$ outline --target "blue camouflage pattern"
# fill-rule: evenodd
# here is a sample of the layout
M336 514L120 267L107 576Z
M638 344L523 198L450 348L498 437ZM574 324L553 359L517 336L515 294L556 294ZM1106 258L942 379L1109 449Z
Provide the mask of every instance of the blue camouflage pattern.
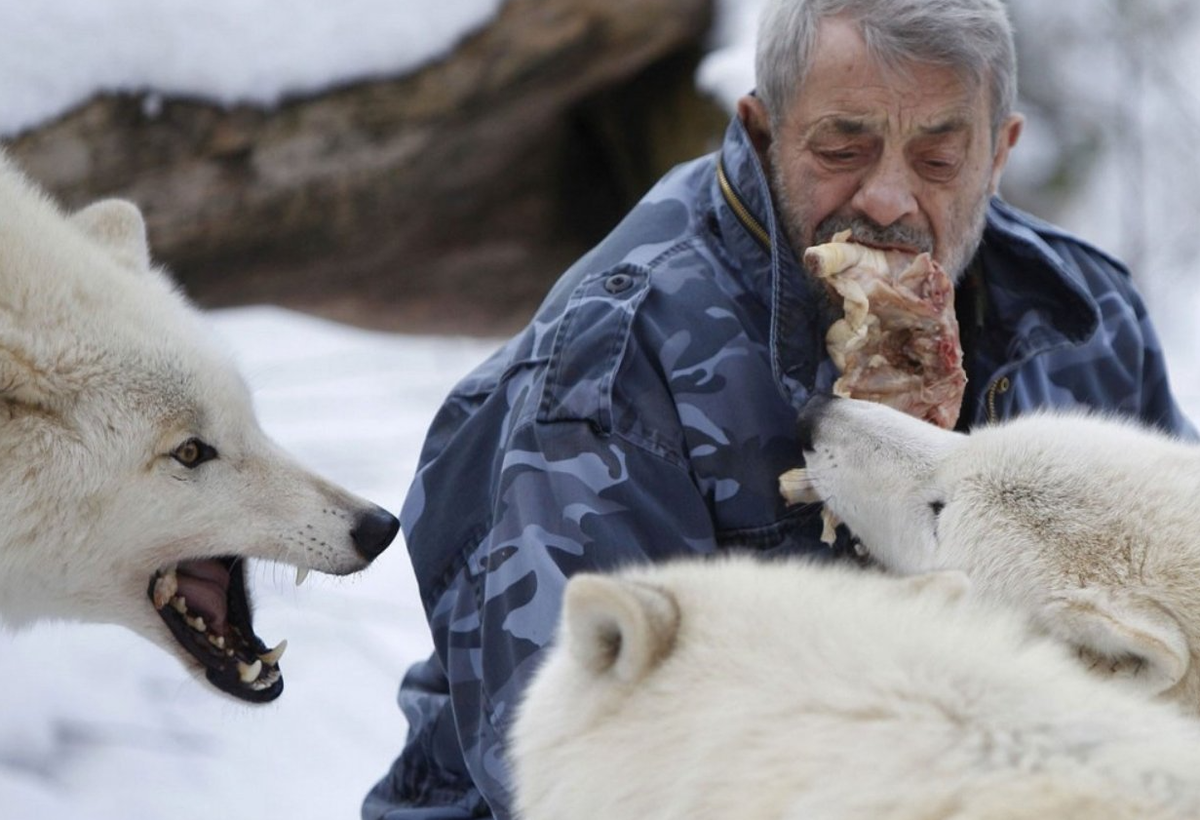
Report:
M365 820L441 820L512 816L503 744L514 710L556 623L564 581L575 572L737 547L769 555L837 556L848 551L844 530L833 547L822 544L816 506L786 507L778 493L778 475L803 462L795 435L795 415L814 391L828 391L837 374L825 351L824 334L834 317L782 236L761 166L736 118L719 152L678 167L662 179L607 238L561 277L527 327L457 385L432 423L401 519L434 642L434 654L408 671L398 697L410 729L403 753L363 802ZM1084 405L1114 409L1183 435L1196 436L1172 398L1158 341L1124 266L1077 239L994 199L973 273L984 283L976 303L986 329L967 364L974 385L964 417L974 424L1006 418L1037 407Z

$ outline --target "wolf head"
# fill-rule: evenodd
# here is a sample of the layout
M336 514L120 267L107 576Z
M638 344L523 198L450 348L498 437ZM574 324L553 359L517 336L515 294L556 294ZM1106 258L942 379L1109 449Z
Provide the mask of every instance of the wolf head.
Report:
M398 527L395 517L304 469L264 435L256 421L249 392L225 352L215 344L201 316L150 261L142 215L133 204L109 199L67 216L0 156L0 511L0 616L15 625L46 617L122 624L163 647L224 691L251 702L271 700L283 690L277 656L253 633L244 559L258 558L294 565L301 580L309 569L340 575L362 570L390 543Z
M837 788L827 773L861 768L884 780L850 715L886 709L877 699L896 678L892 656L911 655L922 623L957 614L967 580L954 572L903 580L834 565L758 561L730 554L711 560L680 560L608 574L578 573L567 582L556 637L522 698L508 743L519 816L528 820L580 820L584 818L773 817L834 816L835 812L784 808L803 799L804 792ZM1009 642L1012 623L1001 618L985 626L986 636ZM927 657L941 657L942 634L920 643ZM900 627L906 636L898 642L890 637ZM889 644L878 653L878 636Z
M817 399L801 414L801 437L805 444L805 475L813 491L861 541L871 556L888 569L907 574L949 569L965 571L980 593L1019 606L1045 629L1073 645L1088 666L1150 692L1163 694L1200 713L1200 466L1200 447L1117 419L1091 414L1036 414L964 434L944 431L878 404L846 399Z

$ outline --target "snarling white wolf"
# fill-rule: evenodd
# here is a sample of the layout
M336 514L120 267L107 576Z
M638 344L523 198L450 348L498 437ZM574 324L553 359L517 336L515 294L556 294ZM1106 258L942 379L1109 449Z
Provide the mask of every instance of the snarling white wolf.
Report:
M801 435L806 451L804 476L811 499L820 499L859 538L872 558L892 572L915 573L951 569L966 572L977 592L1019 609L1046 631L1066 641L1098 673L1176 701L1195 714L1200 707L1200 447L1113 417L1081 413L1035 414L965 434L947 432L880 405L856 400L817 398L801 413Z
M576 575L568 583L557 641L528 689L510 738L519 818L523 820L592 820L600 817L669 820L931 820L1143 820L1200 817L1200 724L1167 705L1097 679L1085 672L1058 641L1029 634L1024 617L968 594L962 573L901 578L850 567L741 559L661 565L614 575Z
M272 701L283 691L278 662L282 644L271 651L253 631L245 559L260 558L296 566L298 582L310 569L340 575L361 570L391 542L399 526L392 514L306 471L267 438L256 423L247 389L228 358L214 343L202 317L150 261L142 215L131 203L108 199L67 216L0 154L0 618L14 627L47 617L120 624L158 644L223 691L248 702Z

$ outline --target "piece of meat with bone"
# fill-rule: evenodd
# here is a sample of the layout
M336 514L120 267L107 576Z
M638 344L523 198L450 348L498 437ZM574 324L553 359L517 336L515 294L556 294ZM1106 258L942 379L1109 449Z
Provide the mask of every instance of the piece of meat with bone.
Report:
M812 274L843 300L844 316L833 324L826 336L827 348L841 375L832 388L836 395L879 402L950 430L958 419L966 383L958 325L954 311L953 285L944 270L926 253L917 254L877 248L853 242L849 231L842 231L828 243L808 248L803 261Z

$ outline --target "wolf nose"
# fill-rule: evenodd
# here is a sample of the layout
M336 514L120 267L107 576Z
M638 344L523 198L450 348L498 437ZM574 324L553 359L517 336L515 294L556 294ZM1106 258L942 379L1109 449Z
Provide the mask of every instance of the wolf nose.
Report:
M375 559L393 540L399 529L399 522L397 518L381 508L377 507L360 515L351 531L351 537L358 552L369 561Z

